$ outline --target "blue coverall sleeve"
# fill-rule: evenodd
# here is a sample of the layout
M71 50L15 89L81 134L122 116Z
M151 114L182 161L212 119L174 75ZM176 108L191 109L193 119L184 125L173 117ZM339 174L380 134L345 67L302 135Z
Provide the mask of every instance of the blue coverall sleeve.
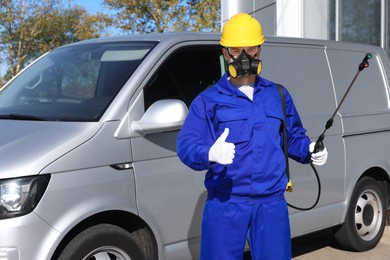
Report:
M211 167L208 157L208 153L210 148L213 143L214 136L212 124L207 111L206 104L202 97L197 96L191 104L189 112L177 139L177 154L181 161L189 167L195 170L204 170Z
M310 140L306 134L306 130L303 126L299 115L294 104L291 96L284 87L286 107L287 121L288 148L289 157L300 163L310 163L310 154L309 150Z

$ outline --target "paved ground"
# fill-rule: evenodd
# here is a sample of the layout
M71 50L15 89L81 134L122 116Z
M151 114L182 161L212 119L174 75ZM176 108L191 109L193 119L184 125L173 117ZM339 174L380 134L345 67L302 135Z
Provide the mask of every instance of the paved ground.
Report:
M372 250L365 252L349 252L338 249L337 245L330 231L324 231L298 238L292 240L293 254L293 259L296 260L336 260L340 259L345 260L386 260L390 259L390 226L386 226L384 234L379 244Z
M319 232L305 236L293 239L292 242L293 253L292 251L293 260L369 260L390 260L390 226L386 226L384 234L379 244L372 250L365 252L350 252L342 250L338 248L333 236L329 230ZM244 260L249 260L251 259L249 254L245 254Z

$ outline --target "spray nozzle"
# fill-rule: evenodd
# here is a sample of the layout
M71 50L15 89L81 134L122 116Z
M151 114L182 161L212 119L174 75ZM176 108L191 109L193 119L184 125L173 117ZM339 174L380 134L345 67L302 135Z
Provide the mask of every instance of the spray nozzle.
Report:
M359 69L358 67L359 71L363 71L362 70L369 67L368 59L371 59L372 58L372 54L371 53L367 53L362 62L361 64L360 62Z

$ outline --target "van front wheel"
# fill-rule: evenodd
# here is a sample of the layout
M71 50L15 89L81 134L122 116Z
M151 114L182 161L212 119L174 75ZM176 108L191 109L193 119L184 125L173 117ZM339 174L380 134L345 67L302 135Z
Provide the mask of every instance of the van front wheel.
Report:
M100 225L93 226L83 231L70 241L59 256L59 260L72 260L76 259L95 260L111 259L116 260L138 260L145 259L142 254L137 236L137 231L130 233L123 229L117 226L109 224L98 224Z
M385 215L386 213L384 196L382 191L379 186L378 182L372 178L368 177L363 177L357 184L353 192L345 221L342 225L334 229L334 233L337 241L343 248L354 251L366 251L372 249L378 244L383 234L385 226Z

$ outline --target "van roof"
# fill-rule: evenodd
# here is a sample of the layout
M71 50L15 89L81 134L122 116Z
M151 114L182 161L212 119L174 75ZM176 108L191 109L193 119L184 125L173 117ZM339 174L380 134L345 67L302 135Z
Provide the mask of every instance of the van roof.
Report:
M131 41L152 41L157 42L174 43L190 41L208 41L219 42L221 33L195 32L170 32L166 33L144 34L134 34L119 36L113 36L86 40L74 43L72 45L91 43ZM330 49L346 49L360 51L378 49L376 48L382 49L381 47L373 45L345 42L339 42L327 40L300 38L273 36L265 36L265 43L270 42L284 44L294 44L318 46L325 46Z

